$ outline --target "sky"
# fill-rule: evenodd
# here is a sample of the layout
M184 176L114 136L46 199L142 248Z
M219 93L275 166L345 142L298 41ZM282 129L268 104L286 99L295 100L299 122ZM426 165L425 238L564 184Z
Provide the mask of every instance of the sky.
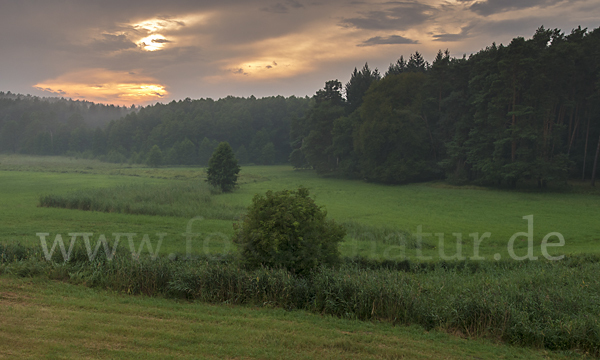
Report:
M492 44L507 44L518 35L529 39L540 26L569 33L578 26L591 30L600 26L600 0L448 0L388 1L304 0L125 0L80 1L75 0L0 0L0 91L43 96L55 96L118 105L144 105L181 99L220 98L228 96L311 96L329 80L337 79L346 84L356 66L359 70L366 62L384 74L391 62L419 51L430 63L438 51L448 49L453 57L468 56Z

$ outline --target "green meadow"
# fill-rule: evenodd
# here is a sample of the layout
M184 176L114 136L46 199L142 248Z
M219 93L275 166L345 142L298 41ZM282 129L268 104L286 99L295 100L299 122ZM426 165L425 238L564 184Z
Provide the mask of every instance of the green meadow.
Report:
M178 187L203 183L204 171L200 168L150 168L137 166L108 164L90 160L55 157L32 157L3 155L0 159L0 180L2 188L0 242L15 241L30 244L40 244L36 233L49 233L52 240L58 233L67 238L69 233L85 232L112 237L112 233L136 233L139 239L147 233L154 242L158 241L157 233L166 233L160 248L160 254L181 253L186 252L186 238L183 234L190 231L195 234L191 250L196 253L219 253L233 249L227 238L233 233L232 223L239 218L255 194L303 186L309 189L313 198L328 211L328 216L347 226L350 231L341 247L342 254L347 256L360 255L372 258L398 260L405 258L440 258L439 239L443 235L445 257L456 255L457 233L461 238L463 257L474 256L474 235L480 240L479 255L491 261L496 254L509 259L508 242L515 233L528 232L528 221L522 218L532 214L534 256L541 256L541 242L548 233L560 233L564 238L564 246L550 246L560 242L556 236L549 236L547 250L551 256L600 252L600 226L597 220L600 213L599 192L595 192L583 184L575 184L568 188L550 192L498 190L474 187L453 187L440 182L394 186L371 184L359 181L317 177L313 172L293 170L290 166L250 166L242 168L239 189L232 193L212 194L203 184L206 201L199 208L195 200L180 194L172 198L149 200L157 213L163 211L176 216L162 216L40 207L40 197L47 195L64 196L92 195L100 189L105 189L105 194L117 194L115 201L124 198L127 203L140 203L140 198L127 198L130 189L144 189L159 196ZM414 240L419 227L424 235L422 253L407 245L403 251L397 240L403 236ZM528 243L525 236L519 236L514 243L515 256L526 256Z
M359 181L317 177L312 171L295 171L289 166L243 166L237 191L221 194L204 183L204 168L155 168L71 158L0 155L0 244L11 245L0 250L16 259L0 268L0 357L59 358L84 357L109 358L388 358L552 358L597 356L600 348L597 295L600 283L596 278L600 235L600 192L575 182L568 187L541 192L533 189L510 191L469 186L458 187L439 182L388 187ZM91 233L92 247L101 235L114 240L114 234L131 234L135 251L152 252L163 258L192 251L193 255L208 256L236 253L231 240L234 226L256 193L307 187L318 205L324 206L329 216L346 227L347 235L341 246L342 257L354 259L339 271L325 269L308 284L277 272L239 272L232 263L190 263L178 269L177 262L124 263L120 265L98 262L96 271L85 264L49 265L19 254L18 244L39 250L41 233L46 234L49 249L58 234L68 247L72 233ZM514 242L514 256L526 256L528 225L532 226L533 256L540 258L538 262L510 260L509 239L519 232ZM398 265L405 259L426 266L402 272L376 268L384 261ZM563 246L547 246L548 256L566 255L565 261L545 261L541 243L548 233L547 244L559 245L559 236L565 240ZM458 252L457 237L461 237L462 255L468 259L464 266L449 259ZM308 301L295 300L294 291L304 291ZM127 235L121 235L120 247L128 248ZM468 262L476 252L486 260ZM261 276L269 285L259 292ZM416 234L419 228L425 236L419 244ZM475 247L473 236L484 239ZM512 347L501 342L529 347Z

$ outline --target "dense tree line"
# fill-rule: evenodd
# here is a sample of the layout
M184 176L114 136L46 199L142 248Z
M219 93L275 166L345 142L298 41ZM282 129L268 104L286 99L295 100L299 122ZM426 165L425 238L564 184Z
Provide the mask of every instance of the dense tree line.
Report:
M227 97L216 101L209 99L174 101L168 104L158 104L140 109L139 112L129 114L120 120L111 122L104 130L99 129L95 130L92 148L94 155L104 155L108 161L128 159L133 162L146 162L149 150L155 146L162 152L162 164L200 165L205 166L219 143L225 141L231 145L240 164L247 164L251 163L268 165L287 162L290 153L289 124L293 119L303 117L309 103L309 98L284 97L280 96L257 99L253 97L247 98Z
M50 155L61 155L82 152L88 149L94 134L94 129L104 127L111 121L122 117L127 114L136 111L136 107L123 107L111 105L97 104L88 101L72 100L61 98L41 98L29 95L22 95L0 92L0 152L13 152Z
M513 186L522 181L536 181L541 187L550 182L564 182L569 177L589 178L595 161L596 145L600 135L600 28L592 31L577 28L567 35L558 30L548 30L540 27L531 39L516 38L507 46L494 44L469 57L453 58L449 53L440 51L431 65L417 51L407 61L402 57L382 76L365 65L361 71L355 69L345 87L337 80L327 82L324 89L318 91L306 116L292 122L290 131L292 151L290 161L297 168L312 168L321 174L332 174L390 184L445 178L455 182L472 182Z
M153 167L161 164L190 165L206 165L219 142L226 141L232 146L240 163L271 164L287 162L290 153L289 124L293 119L303 117L309 103L309 98L285 98L281 96L258 99L229 97L215 101L211 99L191 100L187 99L164 104L159 103L138 109L99 105L62 99L58 101L13 95L0 99L0 151L47 155L75 155L115 162L152 163ZM115 109L121 112L104 126L95 127L86 118L97 109Z

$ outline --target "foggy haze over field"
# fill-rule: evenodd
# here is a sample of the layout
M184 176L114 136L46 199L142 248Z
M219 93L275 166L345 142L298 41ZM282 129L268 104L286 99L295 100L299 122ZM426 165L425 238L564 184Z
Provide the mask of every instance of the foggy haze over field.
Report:
M121 105L144 104L190 98L235 96L312 95L327 80L336 78L345 83L354 67L361 68L365 62L383 72L403 54L405 58L419 50L430 63L439 49L449 49L452 56L459 57L476 52L494 42L507 44L515 36L530 37L538 27L559 28L568 33L576 26L596 28L600 17L600 8L596 0L566 1L547 0L505 1L436 0L387 2L381 1L226 0L218 1L112 1L90 2L68 1L3 1L0 19L2 57L0 63L3 69L0 90L43 96L55 96Z

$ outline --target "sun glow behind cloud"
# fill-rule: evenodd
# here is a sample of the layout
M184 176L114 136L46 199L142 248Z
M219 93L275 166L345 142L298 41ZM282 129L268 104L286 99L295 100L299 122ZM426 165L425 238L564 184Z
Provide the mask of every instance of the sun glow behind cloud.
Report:
M146 51L153 51L162 50L166 48L168 44L175 43L178 38L178 32L187 26L194 26L202 22L206 21L209 15L205 14L188 14L188 15L176 17L158 17L127 25L134 29L137 33L146 35L136 40L136 44L142 49Z
M151 78L137 75L129 72L114 72L104 69L88 69L74 72L63 75L55 79L48 80L34 85L36 89L64 97L85 100L102 103L110 103L118 105L144 104L160 100L167 96L168 92L164 85L158 84L157 81Z
M47 94L104 103L111 103L121 105L144 104L167 99L169 94L164 83L151 76L140 76L139 73L152 73L154 69L144 68L143 72L133 69L126 71L112 71L102 68L95 68L83 69L66 73L56 78L38 82L32 87ZM181 30L189 26L196 26L207 19L208 14L188 14L183 16L173 17L158 17L138 22L118 24L118 32L101 31L102 37L92 42L98 50L98 44L103 45L100 51L104 51L103 55L108 62L113 62L111 58L122 57L138 58L147 52L159 52L168 48L185 47L189 39L189 34L182 34ZM128 42L136 45L132 47L122 46Z
M143 50L150 51L155 51L163 49L165 45L171 41L166 39L163 35L157 34L153 34L141 39L138 44Z

